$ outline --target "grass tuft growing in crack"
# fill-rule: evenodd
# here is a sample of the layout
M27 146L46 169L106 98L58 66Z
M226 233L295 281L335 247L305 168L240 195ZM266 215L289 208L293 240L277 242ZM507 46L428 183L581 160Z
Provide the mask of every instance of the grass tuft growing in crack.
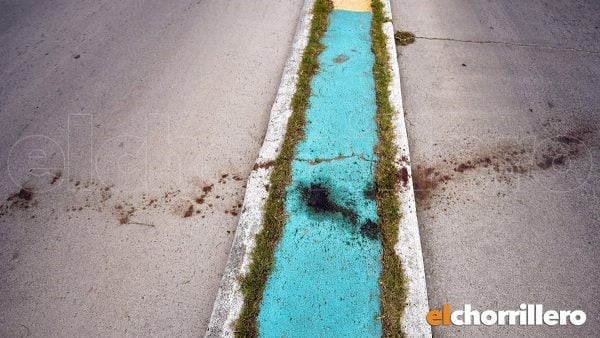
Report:
M288 121L287 129L281 151L274 164L270 182L269 194L265 206L265 216L262 230L256 237L256 244L251 256L251 261L248 273L241 280L241 290L244 297L244 302L240 315L235 324L235 337L258 337L258 331L257 317L266 282L274 264L274 252L281 235L285 222L286 217L284 207L285 189L291 181L291 165L296 145L304 137L305 115L311 91L311 78L318 70L318 56L324 48L320 41L328 26L328 16L334 7L330 0L316 0L313 9L313 16L310 28L308 43L304 51L298 73L298 80L295 93L291 103L292 113Z
M416 37L414 33L406 31L397 31L394 35L395 41L396 41L401 45L405 46L407 45L415 42Z
M379 160L376 167L375 181L378 188L376 193L377 211L380 219L382 248L382 269L379 281L381 296L381 318L384 337L403 337L400 324L406 298L405 280L400 260L394 249L398 236L398 228L401 216L400 203L396 193L396 188L398 173L394 162L397 150L393 142L395 135L392 119L395 112L390 103L389 98L390 69L388 63L389 57L386 47L386 36L383 31L383 23L387 21L383 13L383 5L380 0L372 0L373 17L371 30L372 50L375 56L373 71L375 82L377 110L376 118L379 141L376 150Z

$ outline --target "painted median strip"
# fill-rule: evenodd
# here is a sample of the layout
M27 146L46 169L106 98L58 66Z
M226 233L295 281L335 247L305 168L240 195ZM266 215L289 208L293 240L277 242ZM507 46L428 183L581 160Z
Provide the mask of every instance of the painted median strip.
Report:
M380 306L378 281L381 270L380 258L381 250L373 174L376 159L374 149L377 143L375 92L372 70L374 61L370 40L371 12L336 9L334 1L334 8L329 15L329 23L322 41L324 49L318 57L319 70L312 79L309 103L305 113L306 121L304 137L296 146L291 165L291 179L284 202L286 218L282 235L276 248L274 266L265 286L257 320L260 335L266 337L315 337L319 336L334 337L354 336L359 333L369 336L381 336L381 322L378 318Z
M397 250L400 213L409 210L399 204L399 197L412 192L406 189L407 183L397 180L402 169L395 165L397 140L394 130L393 109L399 108L388 100L388 88L394 91L394 74L390 74L387 45L389 41L383 31L384 9L378 0L373 3L374 13L366 0L336 1L315 0L310 33L306 34L312 1L306 1L291 57L282 80L282 85L272 112L268 134L255 170L249 180L244 206L232 251L215 304L207 336L266 336L399 336L401 327L407 335L431 333L423 327L425 310L419 319L406 319L414 313L407 310L401 320L405 300L423 302L416 298L410 300L411 290L405 291L405 281ZM298 64L299 46L305 45L302 61ZM293 81L297 90L292 98L288 87ZM269 195L259 186L269 181ZM412 283L408 274L408 287L425 285ZM291 107L291 117L281 104ZM285 125L285 111L290 118ZM298 77L289 76L295 70Z

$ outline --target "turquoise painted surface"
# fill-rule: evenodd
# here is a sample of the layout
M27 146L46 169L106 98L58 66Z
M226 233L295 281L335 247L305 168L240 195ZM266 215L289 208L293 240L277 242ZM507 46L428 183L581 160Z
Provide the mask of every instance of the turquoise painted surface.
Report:
M292 182L287 190L285 205L288 216L281 240L275 252L275 266L267 282L258 318L260 337L336 337L381 336L381 323L377 318L379 311L379 287L381 246L378 233L376 205L372 195L374 162L374 150L377 140L375 117L375 92L372 71L374 56L371 51L370 33L371 13L334 10L330 15L330 23L323 40L325 47L319 58L320 72L313 77L311 96L309 102L305 138L297 147L292 166Z

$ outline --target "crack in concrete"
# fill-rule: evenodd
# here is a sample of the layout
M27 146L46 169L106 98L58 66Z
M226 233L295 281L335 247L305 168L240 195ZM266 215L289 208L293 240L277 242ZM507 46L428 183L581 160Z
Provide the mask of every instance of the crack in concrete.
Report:
M581 52L591 54L600 54L600 51L594 50L589 50L569 47L565 47L547 46L529 43L509 42L504 41L484 40L469 40L449 38L436 37L416 36L417 39L431 40L436 41L446 41L467 43L484 44L495 44L508 46L525 47L556 50L563 51L568 51Z
M376 160L372 159L367 159L364 154L354 154L354 153L350 155L341 155L331 158L325 158L305 159L297 158L295 159L296 161L307 162L311 165L314 165L326 162L330 162L340 160L356 157L362 160L372 162L376 162Z

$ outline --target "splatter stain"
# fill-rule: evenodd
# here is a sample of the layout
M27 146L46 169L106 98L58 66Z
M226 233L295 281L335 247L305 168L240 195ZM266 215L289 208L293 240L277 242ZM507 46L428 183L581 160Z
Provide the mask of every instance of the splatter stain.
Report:
M373 240L377 239L379 235L379 225L371 220L367 220L364 224L362 224L360 229L361 233L362 234L366 237Z
M309 186L302 188L302 193L307 205L312 212L319 214L334 214L339 213L344 217L348 219L354 224L356 221L356 213L351 209L340 205L331 200L329 189L318 183L314 183Z
M339 54L341 55L336 56L333 60L334 63L339 64L346 62L349 58L349 57L343 54Z

